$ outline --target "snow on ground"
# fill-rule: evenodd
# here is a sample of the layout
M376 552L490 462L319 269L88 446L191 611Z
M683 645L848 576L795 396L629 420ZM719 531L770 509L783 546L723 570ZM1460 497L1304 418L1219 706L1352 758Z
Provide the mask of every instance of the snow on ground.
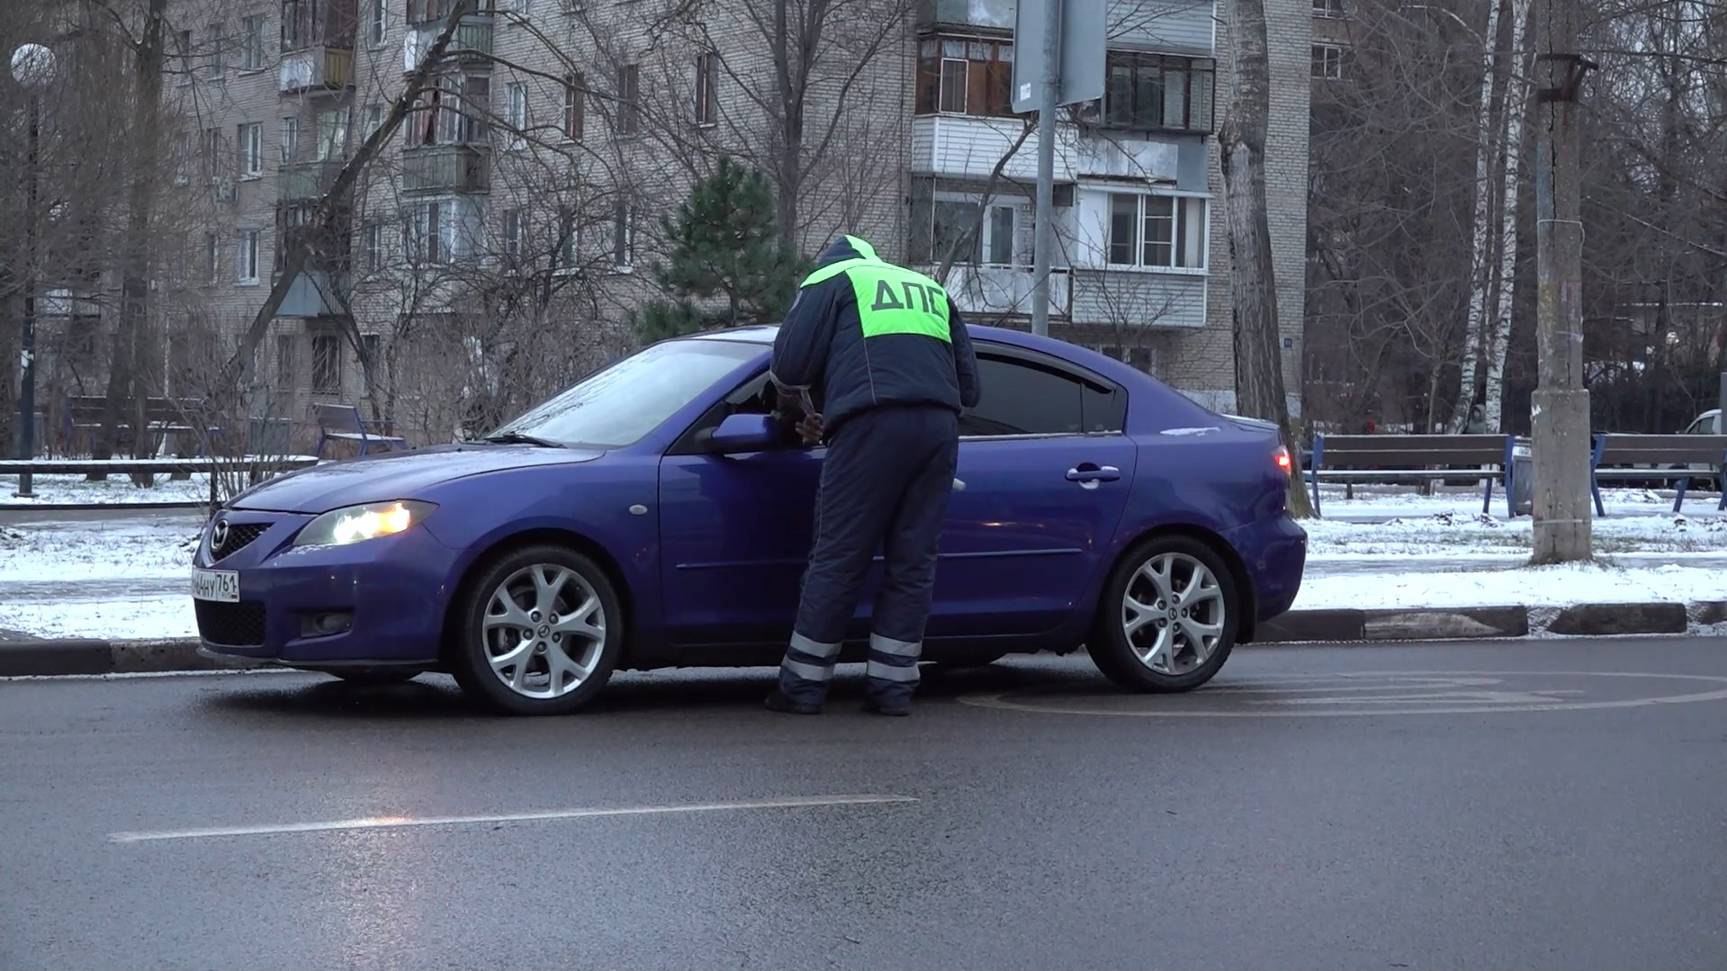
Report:
M147 640L192 638L198 636L188 584L186 592L173 596L157 596L133 599L92 599L70 598L47 601L0 604L0 629L23 632L37 638L80 638L104 640Z
M203 521L195 514L184 516L137 518L118 520L48 520L7 525L0 517L0 603L4 603L6 585L16 583L36 585L98 580L186 575Z
M1382 555L1427 557L1498 553L1527 553L1533 546L1533 525L1529 516L1511 520L1443 512L1429 515L1413 514L1382 522L1364 523L1325 519L1304 521L1311 557ZM1645 512L1639 515L1621 515L1595 520L1592 527L1597 555L1631 552L1727 552L1727 517Z
M1294 605L1296 609L1337 608L1396 608L1523 605L1558 606L1592 603L1685 602L1727 599L1727 583L1720 568L1702 568L1671 564L1627 568L1605 561L1601 564L1573 564L1505 569L1398 573L1375 576L1365 582L1361 576L1307 576Z
M208 474L194 472L187 480L171 480L165 475L156 475L154 487L142 488L135 486L127 475L112 475L106 481L89 482L81 475L35 475L33 481L34 499L16 497L17 483L13 476L0 476L0 510L45 505L78 504L105 504L122 505L139 503L179 502L198 503L207 502L209 495Z

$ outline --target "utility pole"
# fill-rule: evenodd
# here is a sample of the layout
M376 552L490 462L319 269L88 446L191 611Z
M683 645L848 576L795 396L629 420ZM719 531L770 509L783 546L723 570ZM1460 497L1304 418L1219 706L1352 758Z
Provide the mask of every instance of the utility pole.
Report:
M1056 113L1062 74L1060 65L1062 0L1043 0L1042 72L1038 116L1038 172L1035 197L1034 286L1032 297L1032 330L1037 335L1048 335L1049 289L1053 243L1053 227L1052 223Z
M1594 65L1579 55L1579 0L1544 0L1536 59L1539 77L1536 182L1538 265L1538 333L1539 385L1532 398L1534 564L1586 561L1592 556L1589 492L1590 417L1589 394L1582 381L1581 261L1579 95L1584 74Z

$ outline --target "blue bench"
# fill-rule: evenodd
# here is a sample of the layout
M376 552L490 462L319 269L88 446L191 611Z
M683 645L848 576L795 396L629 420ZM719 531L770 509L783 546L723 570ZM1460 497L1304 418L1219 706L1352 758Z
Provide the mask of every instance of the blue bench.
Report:
M1599 484L1602 479L1638 480L1657 479L1678 482L1673 512L1680 512L1692 478L1708 477L1710 472L1698 470L1697 466L1714 469L1713 474L1723 488L1717 510L1727 510L1727 482L1720 481L1727 475L1727 435L1686 434L1654 435L1608 433L1594 435L1590 459L1591 491L1597 516L1605 517Z
M357 445L360 457L367 455L371 447L380 446L387 448L406 447L406 440L400 437L376 434L368 429L357 407L345 405L320 405L315 406L320 434L315 453L317 457L322 458L326 444L330 442L351 442Z

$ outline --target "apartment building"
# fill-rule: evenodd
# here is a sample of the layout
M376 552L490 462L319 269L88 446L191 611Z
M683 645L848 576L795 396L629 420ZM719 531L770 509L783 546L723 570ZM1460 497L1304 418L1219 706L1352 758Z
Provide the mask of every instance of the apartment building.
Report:
M650 296L659 217L671 215L706 162L722 152L767 169L783 158L786 128L771 104L777 56L761 0L721 0L675 18L644 0L487 0L460 24L448 63L346 202L339 236L315 241L320 257L291 283L258 359L288 409L361 396L365 379L339 322L350 312L373 351L427 332L420 319L477 331L525 305L559 342L588 341L601 356L628 346L625 314ZM1215 407L1233 407L1233 355L1217 130L1230 99L1228 0L1113 0L1105 99L1074 111L1056 132L1058 266L1052 284L1052 333L1117 354ZM829 23L838 57L858 57L844 84L812 85L806 93L796 237L807 253L838 231L861 232L888 258L948 272L948 286L973 320L1023 326L1028 315L1036 138L1009 109L1014 0L884 0ZM236 333L251 321L280 268L281 241L300 231L350 153L378 126L447 16L449 0L183 0L175 6L175 49L186 65L170 88L186 124L180 139L212 201L190 273L213 330ZM1272 114L1266 171L1289 387L1299 389L1311 22L1308 10L1274 3L1271 16ZM444 371L473 364L447 349L393 357Z

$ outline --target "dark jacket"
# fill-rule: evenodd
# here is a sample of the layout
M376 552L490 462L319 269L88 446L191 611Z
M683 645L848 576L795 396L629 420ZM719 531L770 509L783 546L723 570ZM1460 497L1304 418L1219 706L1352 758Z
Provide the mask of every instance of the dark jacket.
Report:
M980 394L974 350L957 308L946 294L949 341L914 333L889 333L865 338L850 274L843 272L819 282L804 284L783 323L775 343L772 366L774 380L784 388L808 387L829 436L852 415L883 405L928 404L959 411L976 405ZM820 256L817 269L848 260L876 260L872 247L856 237L845 236L831 244Z

